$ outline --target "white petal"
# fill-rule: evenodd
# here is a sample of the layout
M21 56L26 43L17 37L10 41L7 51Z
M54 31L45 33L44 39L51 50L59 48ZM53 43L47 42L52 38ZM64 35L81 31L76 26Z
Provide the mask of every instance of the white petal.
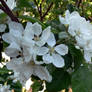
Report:
M37 53L37 55L44 55L50 50L46 47L39 47Z
M23 60L27 63L30 62L32 58L32 54L30 54L29 50L30 52L30 50L24 46L23 49L23 55L25 60Z
M62 39L67 39L69 37L67 33L65 32L60 32L59 34L59 38Z
M68 20L70 16L70 14L69 10L66 10L65 15L65 19Z
M36 41L36 45L40 47L42 47L46 42L42 40L38 41Z
M4 32L6 28L6 25L4 24L0 24L0 32Z
M15 8L16 7L16 3L15 0L7 0L7 2L6 3L11 10Z
M40 36L40 41L37 41L36 44L41 47L42 46L44 45L49 37L51 32L49 31L51 31L51 27L50 26L45 29L44 30L42 33L41 38Z
M69 25L68 32L71 34L69 35L75 36L76 34L75 29L74 31L74 27L70 26Z
M50 26L48 27L47 28L43 30L41 38L42 41L47 41L48 37L49 38L51 31L51 27Z
M23 59L21 58L17 58L19 59L12 59L12 61L8 62L6 66L7 66L7 68L14 71L14 73L18 72L19 73L19 77L18 75L17 77L22 84L26 84L25 83L30 77L33 73L33 65L30 63L23 63Z
M34 40L30 39L28 38L30 37L23 37L22 40L22 45L29 47L34 46L35 42Z
M16 68L18 70L16 67L16 65L21 65L23 63L23 59L22 58L18 58L18 60L16 57L14 60L13 58L10 62L9 61L6 65L9 70L13 70L11 69Z
M63 24L67 24L67 23L65 19L66 18L64 18L60 16L59 17L60 23Z
M34 32L31 27L32 27L32 23L31 22L27 22L27 23L24 33L24 37L32 40L34 37Z
M53 57L49 54L47 54L43 56L43 59L44 63L48 64L53 62Z
M42 30L42 29L41 25L36 22L36 24L35 22L32 26L32 30L33 30L35 35L38 36L41 34Z
M19 55L19 51L21 51L21 50L18 44L14 43L11 43L6 49L5 51L7 55L11 57L15 57Z
M55 47L56 52L60 54L60 55L64 55L68 53L68 47L66 45L62 44L58 45Z
M90 64L91 61L92 53L89 52L89 53L85 51L84 53L84 57L87 63L89 62Z
M12 37L9 33L4 33L2 36L2 38L5 42L10 43L14 41Z
M47 44L52 47L56 44L56 40L54 35L51 31L51 33L47 41Z
M41 66L35 66L34 69L34 75L38 76L41 80L45 80L49 82L53 81L52 80L52 76L51 76L46 68Z
M13 36L18 37L22 36L22 34L24 30L23 26L22 25L22 24L15 22L10 22L9 25L10 32Z
M53 57L53 62L52 62L56 67L61 68L65 65L64 60L59 54L54 54L52 55Z

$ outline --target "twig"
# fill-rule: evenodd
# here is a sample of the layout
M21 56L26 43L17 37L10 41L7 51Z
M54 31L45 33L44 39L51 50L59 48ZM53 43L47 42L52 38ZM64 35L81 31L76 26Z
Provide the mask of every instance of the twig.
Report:
M34 0L34 1L36 5L40 16L40 21L42 17L42 5L41 3L39 7L38 4L36 0Z
M42 17L42 21L44 18L48 13L53 5L53 1L49 6L47 10Z
M42 4L44 1L46 0L42 0Z
M11 19L12 21L19 22L18 18L14 15L10 9L4 1L5 0L0 0L0 2L1 2L3 6L0 6L0 9L4 11Z
M82 4L82 0L78 0L76 3L76 5L79 9L81 2Z

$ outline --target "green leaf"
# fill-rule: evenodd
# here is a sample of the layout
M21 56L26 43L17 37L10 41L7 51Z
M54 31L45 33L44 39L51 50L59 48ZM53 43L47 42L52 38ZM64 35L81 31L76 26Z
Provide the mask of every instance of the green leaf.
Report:
M67 69L71 67L72 63L73 62L72 57L70 53L68 53L68 54L64 56L65 65L65 69Z
M20 7L31 7L30 2L29 4L29 0L17 0L17 6Z
M71 83L71 78L69 74L67 73L69 72L67 72L62 69L57 69L53 72L52 77L53 75L52 79L53 78L51 83L46 82L46 84L47 92L57 92L63 89L64 89L68 88Z
M37 92L43 89L42 83L44 82L37 80L35 80L31 87L32 87L32 92Z
M5 69L7 68L0 68L0 74L3 74L11 72L10 71L10 70Z
M74 63L74 68L77 69L79 68L82 63L84 63L84 58L82 52L81 53L80 49L76 49L74 45L72 44L70 44L69 47L69 51L72 56L72 60Z
M11 87L9 88L14 89L14 92L21 92L22 86L18 80L16 83L13 83L12 80L10 84L9 82L7 83L11 85Z
M1 13L0 16L0 24L6 21L6 16L8 16L4 13Z
M72 86L73 92L92 92L89 90L92 90L92 70L88 70L90 69L86 66L81 66L78 70L73 73L72 78Z
M30 16L19 16L19 18L27 20L34 23L37 22L41 25L42 25L43 28L46 28L46 26L41 22L37 19Z

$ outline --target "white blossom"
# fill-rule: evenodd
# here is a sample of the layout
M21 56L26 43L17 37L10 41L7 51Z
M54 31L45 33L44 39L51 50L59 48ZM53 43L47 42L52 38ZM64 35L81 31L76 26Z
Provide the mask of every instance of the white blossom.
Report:
M28 22L24 32L24 37L23 35L24 41L25 42L26 42L27 45L27 41L29 46L30 44L29 43L34 44L32 45L36 45L40 47L44 45L45 44L47 40L50 35L50 28L51 30L50 26L45 29L42 31L42 28L40 24L36 23L32 24L33 23ZM24 44L25 44L25 43L24 43Z
M48 37L47 43L49 46L49 48L46 48L45 46L44 51L47 49L48 49L46 54L43 55L43 60L44 62L50 64L48 63L53 63L56 67L60 68L64 66L65 65L64 60L62 56L63 56L68 53L68 47L66 45L62 44L56 45L56 41L53 33L52 32L49 38ZM39 52L41 53L41 49Z
M71 36L72 34L73 38L74 36L77 43L77 45L84 50L84 57L87 62L91 62L91 60L92 54L91 56L92 52L92 24L88 21L86 21L86 19L80 16L78 12L76 11L75 11L70 14L71 13L67 10L65 14L65 18L64 18L60 16L59 15L60 22L64 24L68 24L69 28L68 26L68 31L70 34Z
M40 52L42 53L39 54L43 54L43 55L47 53L48 52L44 52L44 47L42 47L46 42L48 38L50 35L50 27L48 27L42 31L42 28L40 24L36 23L32 24L31 22L28 22L24 30L23 26L19 23L14 22L10 22L9 25L9 32L4 34L2 37L4 41L5 41L10 44L6 49L5 51L7 55L11 57L15 57L19 55L23 55L25 60L25 62L30 62L31 59L34 58L36 59L36 56L40 49L45 53Z
M0 84L0 92L13 92L9 90L10 86L8 85L4 85Z
M42 31L42 28L40 24L36 23L32 24L33 23L28 22L24 30L23 26L19 23L14 22L10 22L9 25L9 32L4 34L2 37L4 41L5 41L10 45L6 48L6 52L11 58L12 56L12 60L6 64L7 68L14 71L14 76L10 76L15 80L12 82L17 82L15 81L20 80L20 82L24 85L25 83L31 76L32 75L38 76L41 80L45 80L49 82L51 82L52 78L52 76L51 76L46 68L46 67L41 66L40 64L41 64L45 63L42 61L38 62L36 58L38 54L39 55L45 55L48 51L49 49L45 47L44 46L44 45L47 41L49 37L51 32L50 31L50 27L48 27ZM20 55L20 58L15 57L17 56Z
M9 70L13 70L14 72L14 77L17 81L18 80L24 85L26 82L31 76L31 75L38 76L41 80L45 80L49 82L51 82L52 78L47 69L45 69L47 68L39 65L37 65L32 61L28 63L23 62L23 59L22 58L18 58L18 60L16 57L14 60L13 58L10 62L6 63L8 64L6 65Z
M10 44L6 49L5 51L7 55L11 57L15 57L15 56L19 55L19 51L21 51L22 35L22 34L24 30L23 26L19 23L14 22L10 22L9 25L9 32L4 34L3 35L2 37L4 41L8 43L9 44Z
M35 63L39 64L40 63L36 62L36 57L38 54L39 53L41 55L43 55L47 53L48 49L44 49L46 48L42 46L46 43L46 42L50 35L50 27L48 27L42 31L42 28L40 24L36 23L32 24L33 23L28 22L25 29L23 36L23 44L22 42L23 46L24 54L25 62L30 62L30 59L34 59Z

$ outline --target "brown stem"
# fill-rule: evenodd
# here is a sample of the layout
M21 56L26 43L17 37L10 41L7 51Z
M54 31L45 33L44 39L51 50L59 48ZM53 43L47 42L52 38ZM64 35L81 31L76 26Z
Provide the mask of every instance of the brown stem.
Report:
M53 5L53 1L49 6L47 10L42 17L42 21L44 18L48 13Z
M44 1L46 0L42 0L42 4Z
M40 16L40 21L42 17L42 7L41 3L39 7L38 4L36 0L34 0L34 1L36 5Z
M39 11L40 15L40 19L42 22L42 4L40 4Z
M82 4L82 0L78 0L76 3L76 5L79 9L81 2Z
M4 1L5 0L0 0L0 2L1 2L3 6L0 6L0 10L1 9L10 17L12 21L19 22L19 21L16 16L15 16L7 5Z

